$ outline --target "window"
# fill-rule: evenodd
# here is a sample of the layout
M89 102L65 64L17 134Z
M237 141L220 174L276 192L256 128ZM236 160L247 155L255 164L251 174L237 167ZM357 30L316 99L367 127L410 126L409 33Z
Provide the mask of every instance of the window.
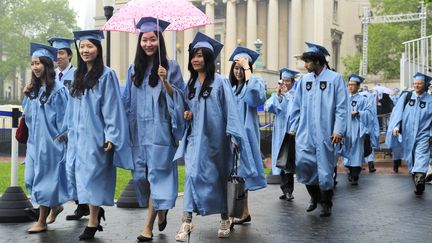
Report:
M338 20L338 0L333 0L333 23L337 24Z

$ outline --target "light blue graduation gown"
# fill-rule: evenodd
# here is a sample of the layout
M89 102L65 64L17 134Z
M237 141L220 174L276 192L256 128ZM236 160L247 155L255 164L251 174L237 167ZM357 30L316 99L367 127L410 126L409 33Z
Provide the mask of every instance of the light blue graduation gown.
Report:
M291 89L290 91L278 97L275 92L265 103L265 111L275 114L273 125L272 134L272 150L271 154L272 160L272 175L280 175L281 170L276 165L277 157L279 153L285 135L289 126L289 117L295 93L294 89Z
M392 159L395 160L401 160L403 157L403 152L402 143L400 143L400 146L396 146L391 149L392 153ZM395 107L399 99L400 95L393 95L395 96L391 96L391 98L394 104ZM396 139L395 142L398 142Z
M334 133L345 136L346 131L348 108L348 96L345 82L340 74L326 68L324 68L320 74L315 78L315 73L309 73L302 76L298 82L290 119L291 125L289 131L296 131L296 174L299 182L308 185L319 185L322 190L328 190L333 189L333 173L340 145L331 143L331 135Z
M255 75L251 75L250 79L245 83L239 92L236 91L237 86L233 86L233 92L235 92L235 97L241 120L242 123L246 131L253 159L258 176L245 179L245 185L247 190L257 190L266 187L267 183L265 177L263 163L260 148L260 140L259 119L257 109L258 106L264 104L266 98L265 95L265 88L263 80ZM247 163L240 158L242 160L241 164Z
M66 108L68 100L68 91L61 83L56 81L53 89L49 97L45 98L46 86L41 86L37 97L33 99L26 99L24 109L25 119L29 132L25 162L25 185L32 198L32 202L47 207L52 207L60 205L71 199L68 189L68 184L65 165L66 161L66 144L59 142L55 139L62 131ZM47 100L43 105L43 99Z
M397 127L402 129L403 158L407 163L410 173L420 172L425 173L427 172L430 159L430 148L429 139L431 136L432 114L432 96L425 92L419 96L413 91L411 98L404 108L404 101L407 94L403 94L398 101L392 112L388 128L386 139L386 144L391 148L398 146L397 138L392 135L394 129Z
M355 94L349 97L349 108L350 112L347 120L347 132L349 141L345 140L344 149L348 150L346 153L347 157L344 157L343 162L345 166L357 167L361 167L364 160L364 145L365 135L369 133L369 122L371 119L372 114L370 105L369 100L365 97L359 94ZM353 111L357 111L360 113L355 117L353 118L350 113Z
M74 74L76 70L77 69L70 64L70 66L66 68L67 69L62 72L63 74L63 75L61 79L59 79L59 72L60 72L59 68L57 68L55 69L56 75L56 79L60 81L67 89L71 89L70 88L73 83L74 79Z
M185 122L183 116L184 106L183 91L185 87L179 65L174 61L168 61L169 68L167 75L167 79L172 84L174 91L172 97L167 93L160 80L156 87L151 87L148 82L150 73L150 69L147 70L143 82L140 87L136 87L131 76L134 74L134 64L130 65L126 79L126 86L122 97L125 107L131 133L133 162L136 166L132 173L138 201L141 206L148 205L148 195L146 192L146 183L148 179L150 184L153 209L160 210L170 209L174 207L178 192L178 178L177 163L172 163L175 152L177 148L176 141L181 139L184 132Z
M379 123L377 113L377 93L365 91L358 93L362 95L368 99L371 110L371 119L370 119L368 124L369 132L371 143L372 148L380 149L379 139L380 131ZM365 162L374 161L374 152L372 149L372 153L368 156L365 157Z
M233 155L231 146L232 142L238 144L240 157L244 157L241 162L238 173L244 178L250 178L258 176L252 156L248 140L235 103L235 98L228 80L216 73L215 77L211 86L211 91L206 99L202 97L198 98L201 88L200 82L196 80L194 88L195 94L192 99L189 99L189 94L185 95L188 106L193 115L174 158L174 160L184 156L186 171L183 205L183 210L189 212L195 212L201 215L207 215L220 213L227 214L227 181L233 165ZM185 93L190 93L187 88Z
M92 89L86 90L83 95L69 98L67 115L69 116L68 129L68 137L67 170L71 183L71 189L76 200L83 204L88 204L96 206L106 205L111 207L114 203L114 196L116 181L116 167L120 167L126 169L133 169L132 154L130 144L129 128L120 94L118 79L114 71L105 65L102 75ZM113 149L108 152L104 152L103 147L106 140L110 141L113 145Z

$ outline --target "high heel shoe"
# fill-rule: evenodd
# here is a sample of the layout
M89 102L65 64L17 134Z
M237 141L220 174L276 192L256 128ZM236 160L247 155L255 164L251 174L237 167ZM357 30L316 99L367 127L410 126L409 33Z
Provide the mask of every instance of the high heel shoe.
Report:
M51 212L48 216L49 218L46 222L47 224L51 224L55 222L57 217L64 209L65 208L61 205L55 208L56 209L51 210L52 213L52 217L49 217L51 214Z
M175 237L176 241L183 242L188 241L188 243L190 239L190 235L191 233L193 228L193 224L191 223L183 222L180 229Z
M137 241L135 242L148 242L153 240L153 235L152 233L151 237L147 237L142 235L140 235L137 237Z
M158 224L159 231L161 231L161 232L166 228L167 224L167 218L168 210L165 211L165 216L164 221L160 224Z
M232 223L235 225L240 225L251 221L251 217L249 214L246 218L242 219L234 219Z
M84 240L93 239L96 232L97 231L103 231L103 227L99 225L96 227L89 227L87 226L84 231L79 237L79 240Z
M98 217L97 217L100 225L101 219L102 217L104 221L106 221L105 216L105 211L101 206L98 213Z

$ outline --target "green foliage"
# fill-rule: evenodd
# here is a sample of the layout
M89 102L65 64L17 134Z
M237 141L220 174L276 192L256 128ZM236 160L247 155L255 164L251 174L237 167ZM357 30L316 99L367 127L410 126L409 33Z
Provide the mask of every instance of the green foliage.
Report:
M2 93L3 81L6 79L14 79L15 73L29 67L29 44L31 41L43 43L47 43L47 39L53 36L72 37L71 31L77 29L75 17L75 14L68 4L68 0L0 0L0 96Z
M395 78L399 77L400 62L401 54L404 50L403 42L418 38L420 37L420 21L415 21L411 22L397 23L373 24L369 24L368 55L368 73L373 74L383 74L385 79ZM419 12L419 0L370 0L374 16L390 15ZM361 56L359 54L352 56L348 56L342 59L346 69L346 73L354 72L358 72ZM428 21L427 30L430 35L432 28L432 22ZM431 19L432 14L428 13L428 20ZM426 2L432 2L430 0Z

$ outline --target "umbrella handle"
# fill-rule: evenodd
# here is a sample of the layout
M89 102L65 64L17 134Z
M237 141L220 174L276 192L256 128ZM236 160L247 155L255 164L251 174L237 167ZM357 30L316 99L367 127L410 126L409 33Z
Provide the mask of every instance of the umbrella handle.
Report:
M157 31L158 45L158 54L159 62L159 66L161 66L161 61L160 46L160 41L159 36L160 38L159 34L160 36L160 31ZM159 30L159 18L155 18L157 19L157 26Z

